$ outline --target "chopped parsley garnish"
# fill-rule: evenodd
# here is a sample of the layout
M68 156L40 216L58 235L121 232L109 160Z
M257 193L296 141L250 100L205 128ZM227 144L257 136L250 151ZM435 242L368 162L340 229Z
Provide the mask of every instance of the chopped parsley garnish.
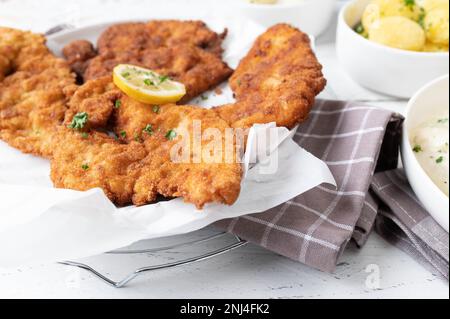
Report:
M119 99L115 101L114 106L116 109L120 108L122 104L121 99L120 101Z
M176 138L177 134L174 130L170 130L166 133L165 137L169 140L172 140Z
M445 157L441 156L440 157L436 159L436 163L439 164L443 162L444 158Z
M418 18L418 23L424 30L425 28L425 23L426 13L424 9L422 8L421 7L421 11Z
M130 72L124 72L120 75L124 78L127 78L131 75Z
M159 84L161 84L170 79L169 76L165 75L161 76L159 78Z
M359 34L364 34L365 30L362 24L363 23L358 23L355 27L355 31Z
M88 120L88 113L84 112L80 112L82 113L78 113L74 116L70 125L68 125L68 128L79 130L85 127L86 124Z
M404 2L405 6L406 6L412 9L415 5L415 0L404 0Z
M142 142L142 140L141 136L138 136L140 135L136 133L134 136L134 140L137 142Z
M238 86L241 86L242 82L240 79L237 81Z
M158 105L154 105L152 108L153 112L157 114L161 113L160 112L160 106Z
M90 135L86 132L82 132L81 135L83 139L87 139L89 136Z
M414 152L418 153L424 150L422 148L420 145L415 145L413 149Z
M143 133L144 132L150 135L153 135L154 131L153 132L153 128L151 124L149 124L143 129Z
M441 118L443 119L439 119L438 122L439 124L443 124L448 122L450 120L447 118Z
M155 85L154 82L149 79L146 79L143 81L145 85L149 86L153 86Z
M87 171L89 169L89 165L88 164L85 164L81 165L81 168L85 171Z
M201 95L201 99L204 101L208 100L208 97L203 95Z
M121 131L120 134L121 137L124 138L125 138L127 134L126 133L125 131Z

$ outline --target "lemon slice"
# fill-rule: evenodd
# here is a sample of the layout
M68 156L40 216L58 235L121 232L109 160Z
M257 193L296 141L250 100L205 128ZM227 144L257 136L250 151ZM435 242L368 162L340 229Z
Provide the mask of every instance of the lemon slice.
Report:
M157 104L174 103L180 100L186 93L186 89L183 84L172 80L169 77L161 75L151 70L132 65L124 64L120 64L115 67L113 71L113 81L115 85L130 97L143 103L150 104Z

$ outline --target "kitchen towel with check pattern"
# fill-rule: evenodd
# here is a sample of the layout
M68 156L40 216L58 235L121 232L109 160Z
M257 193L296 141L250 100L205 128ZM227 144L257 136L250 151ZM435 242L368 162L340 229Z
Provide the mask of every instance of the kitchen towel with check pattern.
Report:
M432 272L437 275L443 275L448 281L449 275L449 233L437 223L423 207L413 192L407 180L403 168L377 173L372 181L371 189L377 196L381 204L378 210L378 215L375 228L378 233L391 243L404 251L425 266Z
M369 189L375 172L397 168L401 126L403 121L401 116L386 110L370 106L340 101L318 100L308 120L301 125L294 138L298 144L328 164L337 182L337 189L327 185L317 187L281 205L263 213L245 216L219 222L217 226L242 238L285 256L324 271L334 271L339 258L349 241L353 238L359 246L363 245L374 226L378 210L378 205L374 195Z

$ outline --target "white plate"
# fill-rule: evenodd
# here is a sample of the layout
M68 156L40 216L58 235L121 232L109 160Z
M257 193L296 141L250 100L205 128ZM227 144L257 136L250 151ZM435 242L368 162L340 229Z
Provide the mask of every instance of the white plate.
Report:
M417 92L408 104L406 114L406 120L403 128L402 151L402 158L404 167L409 181L416 195L433 218L445 229L449 232L449 198L439 189L421 166L414 153L410 142L413 130L425 120L435 114L440 114L445 108L449 109L449 76L447 75L428 84Z

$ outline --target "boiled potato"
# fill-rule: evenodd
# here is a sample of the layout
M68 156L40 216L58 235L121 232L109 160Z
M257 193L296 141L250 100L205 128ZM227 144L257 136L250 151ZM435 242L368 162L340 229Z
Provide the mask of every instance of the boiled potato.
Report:
M446 6L448 11L449 1L450 0L422 0L420 3L420 4L424 9L427 13L428 12L440 7L444 7Z
M427 12L425 17L423 21L423 27L425 28L426 36L429 41L433 43L447 45L449 44L449 13L448 2L446 6L439 6L432 10Z
M371 26L381 18L380 10L378 5L370 3L364 10L361 22L363 27L366 32L370 32Z
M408 18L413 20L418 21L421 13L421 9L419 5L417 5L416 0L372 0L371 5L377 6L379 11L380 17L400 16Z
M449 45L437 44L427 41L423 49L424 52L448 52L449 50Z
M424 47L426 40L425 32L420 26L419 24L407 18L398 16L391 17L382 18L377 22L372 25L369 34L369 40L391 47L405 50L418 51L422 51Z

